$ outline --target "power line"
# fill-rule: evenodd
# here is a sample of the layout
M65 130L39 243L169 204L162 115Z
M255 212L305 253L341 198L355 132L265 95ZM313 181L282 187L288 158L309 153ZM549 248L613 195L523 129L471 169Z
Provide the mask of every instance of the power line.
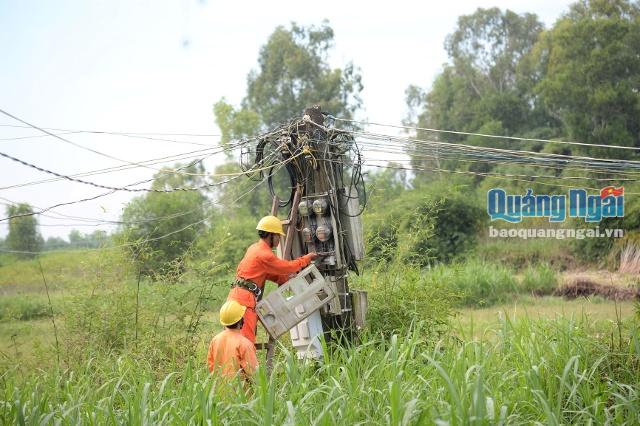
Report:
M223 174L215 175L216 177L223 176L232 176L231 178L221 182L217 182L194 188L189 188L187 190L197 190L215 186L221 186L244 175L248 175L256 172L274 168L279 168L302 154L298 154L286 160L271 164L267 167L263 167L230 174ZM23 217L41 214L58 207L80 203L97 199L114 193L117 190L113 189L106 193L99 194L95 196L73 201L55 204L39 211L14 215L0 219L0 222L18 217ZM164 217L138 221L121 222L113 222L116 224L129 224L155 221L174 218L186 215L194 211L188 211L169 215ZM187 188L175 188L174 189L158 190L146 190L150 192L167 193L179 190L186 191ZM143 182L149 182L155 179L151 179L146 181L142 181L127 185L128 186L138 185ZM275 151L263 160L269 161L271 157L275 155ZM125 190L133 191L131 189L124 187ZM208 204L218 204L213 201Z
M214 151L211 149L199 150L186 153L146 160L141 163L150 164L159 164L167 162L173 162L183 160L187 160L195 158L200 158L205 151L211 151L201 158L203 160L224 151L224 148ZM137 168L137 166L131 166L123 165L121 166L111 167L73 174L67 175L71 177L79 177L99 175L129 170ZM45 179L17 184L0 188L2 190L17 188L45 183L56 182L66 178L53 178ZM159 168L159 174L174 174L173 169ZM189 175L210 176L206 173L192 173ZM236 144L233 148L240 146L242 144ZM183 168L179 168L178 171Z
M555 170L576 170L607 175L616 174L635 176L632 178L593 178L593 180L623 180L636 181L640 172L624 171L600 168L595 168L585 165L578 166L570 164L564 165L555 165L541 164L535 161L527 161L526 157L519 159L504 160L502 159L494 159L490 156L479 155L473 155L472 158L461 158L469 155L460 152L461 156L457 156L453 153L441 152L437 149L432 150L435 151L430 154L420 150L409 151L406 146L389 147L385 145L373 143L369 143L365 141L363 144L362 152L371 152L401 154L410 155L412 160L432 159L436 161L441 160L450 160L475 163L484 163L506 165L517 165L521 166L543 168ZM592 179L585 176L584 179Z
M187 132L177 133L169 133L147 132L112 131L96 130L74 130L57 128L43 127L43 129L54 131L81 133L109 134L118 135L126 135L165 136L174 136L197 137L221 137L221 134L186 133ZM30 126L15 125L5 124L0 124L0 127L20 128L27 129L33 128Z
M167 162L172 162L197 158L207 152L206 158L223 152L226 148L211 148L193 151L185 153L151 159L140 162L142 164L159 164ZM100 169L68 175L71 177L78 177L98 175L129 170L137 168L139 166L131 165L123 165L119 166L111 167ZM57 177L22 183L4 187L0 187L0 190L3 190L35 185L63 180L66 179ZM160 173L170 174L172 169L160 169ZM230 150L241 146L243 142L230 146ZM201 175L208 176L206 173Z
M492 153L495 155L505 155L519 157L534 158L539 160L554 161L557 165L559 161L567 162L571 161L594 165L623 166L636 170L640 170L640 161L630 160L623 160L582 156L549 153L545 153L523 150L512 150L500 148L476 146L472 145L429 140L405 137L401 137L367 132L351 131L352 134L376 140L401 142L405 143L410 142L418 146L437 147L476 153Z
M386 124L371 122L367 122L349 119L339 118L328 114L329 118L338 121L354 123L372 126L387 127L408 130L417 130L430 132L452 134L468 136L475 136L488 138L534 142L561 144L574 145L590 147L597 147L617 149L640 151L640 147L632 147L615 145L595 144L581 142L552 140L546 139L518 137L514 136L496 135L490 134L438 129L432 128L417 127L397 125Z
M452 170L444 168L413 167L406 167L390 163L386 165L374 164L366 164L366 160L364 164L372 167L379 168L412 171L422 171L441 172L453 174L460 174L474 176L480 176L488 178L499 179L539 184L547 186L570 188L575 188L586 189L595 191L599 191L601 188L563 184L538 180L523 179L522 176L529 178L529 175L514 175L494 173L488 173L457 170ZM640 193L632 192L624 192L628 195L640 195ZM340 162L335 160L325 160L332 162ZM554 177L552 178L555 180L558 178Z
M96 154L101 156L127 164L134 165L141 167L148 168L156 171L160 171L155 168L147 166L143 164L132 162L92 149L76 143L37 126L27 122L26 121L11 114L4 110L0 109L0 113L1 113L34 129L42 132L52 137L76 147ZM186 171L182 173L189 175Z
M58 173L33 164L17 158L5 153L0 152L0 156L4 157L18 163L36 170L62 178L70 181L92 186L94 187L116 191L135 192L151 192L164 193L180 191L195 191L207 188L218 184L207 184L195 187L185 187L166 189L128 188L124 187L117 187L99 184L93 182L87 181ZM246 175L248 172L236 172L234 173L229 173L210 175L212 177L225 177ZM251 173L253 173L266 170L272 167L272 165L252 170Z
M86 250L88 251L110 250L113 249L133 246L139 244L145 244L149 242L155 241L170 237L170 236L205 222L209 218L205 217L205 218L187 225L181 228L160 236L151 238L147 238L141 242L131 243L125 243L120 245L97 248L90 248ZM236 204L243 198L255 190L260 185L264 183L268 178L267 174L262 180L245 192L231 202L232 205ZM280 169L290 162L304 154L302 150L299 153L295 154L290 158L281 162L276 165L276 171ZM16 251L0 249L0 252L6 252L20 254L41 254L41 252L25 251ZM72 251L74 250L54 250L57 252L65 252Z
M133 134L112 132L94 131L73 131L61 131L54 134L57 136L76 134L84 134L105 135L130 138L147 141L154 141L165 142L183 145L210 146L214 146L214 143L205 143L179 140L140 135L142 134ZM40 135L35 135L23 136L4 138L0 138L0 142L6 142L28 140L52 137L48 134L44 134ZM15 126L13 127L30 128L26 126Z

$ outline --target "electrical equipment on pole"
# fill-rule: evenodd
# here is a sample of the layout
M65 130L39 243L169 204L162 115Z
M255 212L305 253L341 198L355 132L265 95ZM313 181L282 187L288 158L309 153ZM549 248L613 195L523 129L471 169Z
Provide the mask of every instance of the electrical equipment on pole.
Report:
M328 339L337 336L350 338L357 329L363 325L367 305L365 292L352 292L348 284L348 271L358 272L357 261L363 259L364 253L361 214L366 203L363 177L361 172L362 160L352 133L325 126L324 117L319 105L305 110L302 118L294 120L261 137L255 147L247 148L242 152L241 164L246 172L253 168L268 169L251 177L257 180L266 178L274 200L273 214L278 209L286 208L284 244L280 245L279 255L285 259L295 258L310 252L317 252L320 256L314 265L322 276L328 289L323 291L332 295L315 315L298 319L305 322L290 330L294 346L309 344L309 337L320 328ZM288 183L284 200L279 200L275 176L279 164L286 172ZM263 321L268 331L269 326ZM335 330L340 333L331 334Z

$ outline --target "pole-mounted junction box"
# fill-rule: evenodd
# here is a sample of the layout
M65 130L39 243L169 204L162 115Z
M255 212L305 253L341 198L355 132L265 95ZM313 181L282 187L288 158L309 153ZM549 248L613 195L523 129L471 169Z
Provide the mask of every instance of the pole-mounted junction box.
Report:
M261 322L269 334L276 339L297 325L333 299L336 295L334 291L314 265L310 265L277 289L268 294L265 298L256 305L256 312Z

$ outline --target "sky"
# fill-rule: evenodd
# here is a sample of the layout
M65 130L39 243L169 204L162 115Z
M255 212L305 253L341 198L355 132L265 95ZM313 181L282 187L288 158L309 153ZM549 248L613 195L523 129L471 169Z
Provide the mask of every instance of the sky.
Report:
M170 133L218 135L211 106L222 97L237 105L245 95L247 73L256 68L259 50L276 27L294 22L304 25L319 24L327 18L335 33L335 44L330 56L331 66L342 67L351 61L359 68L363 79L363 110L357 114L358 119L399 125L407 112L403 93L410 83L428 88L447 60L443 45L446 35L453 32L458 16L472 13L479 7L506 7L518 13L534 12L548 28L572 3L564 0L517 0L425 2L421 1L365 2L325 0L313 11L307 3L288 1L141 0L79 1L0 0L0 109L38 127L61 129L137 133ZM72 133L63 136L73 144L42 135L38 130L10 127L22 124L0 113L0 151L49 170L68 175L194 151L217 142L217 136L152 136L172 142L101 134ZM0 219L4 218L5 202L28 202L37 209L102 194L106 190L68 181L50 182L12 188L8 187L53 177L0 157ZM93 201L56 208L38 219L43 237L66 237L72 228L88 233L97 229L112 230L113 226L89 224L83 219L118 220L126 203L137 194L118 192ZM99 184L119 187L150 178L162 164L84 178ZM206 160L207 171L224 159L218 154ZM7 221L0 222L0 238L7 234ZM6 140L28 135L29 139Z

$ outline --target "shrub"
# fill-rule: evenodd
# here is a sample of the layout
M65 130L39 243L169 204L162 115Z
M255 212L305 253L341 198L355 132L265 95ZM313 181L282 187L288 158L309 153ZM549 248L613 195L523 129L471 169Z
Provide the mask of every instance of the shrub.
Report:
M524 272L520 288L521 291L534 294L535 295L544 295L551 294L557 287L558 281L555 271L547 264L540 264L536 266L529 266Z
M620 243L624 244L637 242L638 237L637 230L640 229L640 200L636 197L631 197L627 196L625 199L625 216L622 218L604 218L598 225L600 229L624 229L625 237ZM604 237L602 238L594 238L576 239L573 243L573 247L575 255L583 260L598 262L604 265L609 266L617 263L618 259L611 259L606 256L616 245L617 239L612 237ZM597 226L579 219L578 226L591 229ZM623 247L617 247L620 251Z
M421 330L434 339L440 336L442 332L446 330L449 318L453 315L453 306L457 296L443 281L434 280L430 274L426 274L415 267L406 267L394 265L357 278L354 282L369 292L369 310L367 314L367 322L369 330L375 334L381 334L387 336L405 331L411 324L422 322Z
M442 195L442 185L435 185L406 192L384 210L371 213L365 219L366 231L365 238L367 250L367 258L373 263L382 261L389 262L396 260L424 267L439 262L449 262L470 249L475 245L478 226L482 219L483 211L472 202L473 198L456 193Z

